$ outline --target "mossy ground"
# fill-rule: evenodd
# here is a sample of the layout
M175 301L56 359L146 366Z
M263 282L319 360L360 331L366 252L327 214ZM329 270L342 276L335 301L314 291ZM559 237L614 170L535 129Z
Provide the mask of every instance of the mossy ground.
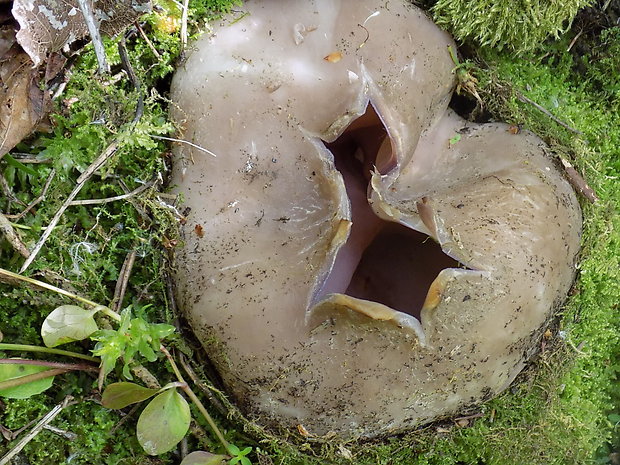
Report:
M475 48L470 53L486 109L481 118L501 119L540 134L558 154L572 163L601 198L595 205L583 200L584 234L577 283L540 346L542 350L509 391L469 413L477 417L459 424L449 419L404 436L373 443L339 443L306 440L292 432L288 442L265 435L233 412L233 421L216 415L228 438L239 445L254 445L253 461L263 464L313 464L334 463L438 465L478 464L485 465L610 463L610 452L620 451L620 433L615 423L620 419L620 314L616 306L620 300L620 224L616 207L620 198L620 58L620 28L610 28L597 35L584 35L577 44L587 44L585 56L577 58L567 50L578 30L525 55ZM86 52L73 71L73 78L55 111L52 133L37 135L13 151L33 154L48 162L22 168L1 161L0 169L15 196L27 204L40 193L52 169L57 171L45 200L35 211L18 222L22 239L31 247L69 192L80 172L117 136L123 140L118 154L86 185L79 198L103 198L121 194L167 172L167 145L150 135L170 135L174 129L167 121L165 96L174 61L179 52L178 19L172 2L160 2L161 8L143 26L160 56L137 34L127 40L131 61L142 81L147 108L134 130L126 131L135 111L136 91L125 78L113 83L95 75L94 53ZM130 200L92 206L70 207L29 273L108 305L126 255L135 249L137 256L124 305L144 306L151 321L172 322L174 317L166 286L166 249L174 245L174 219L153 188ZM162 457L146 457L135 438L135 411L126 416L103 408L97 403L96 381L86 373L57 376L54 389L25 400L3 400L0 406L0 424L12 432L41 417L70 393L78 402L61 413L53 425L78 435L72 442L49 431L42 431L20 454L24 464L171 464L180 462L175 452ZM43 317L66 300L50 293L2 284L0 292L0 324L5 342L42 344L38 333ZM191 25L198 30L211 12L231 7L228 0L192 3ZM217 451L217 444L205 425L197 425L188 445ZM4 240L0 244L0 267L16 271L22 260ZM531 99L583 134L579 136L560 126L530 104L520 101L519 94ZM3 213L18 213L23 207L5 197L0 199ZM164 382L173 379L166 368L153 364L147 366ZM109 56L115 64L119 63L114 42L109 43ZM72 350L85 352L93 347L74 342ZM0 455L16 443L0 442Z

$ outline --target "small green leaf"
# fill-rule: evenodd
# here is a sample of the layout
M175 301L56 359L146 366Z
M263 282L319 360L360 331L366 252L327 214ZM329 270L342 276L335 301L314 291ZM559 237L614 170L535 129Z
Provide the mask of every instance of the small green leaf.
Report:
M222 465L227 458L225 455L218 455L212 454L208 452L202 451L196 451L187 455L183 460L180 465Z
M229 465L234 465L241 462L241 465L252 465L250 460L246 456L252 451L252 447L247 447L241 451L235 444L229 444L228 449L229 453L233 456L229 462Z
M449 145L452 146L459 142L460 141L462 137L461 134L456 133L453 137L449 139Z
M169 389L156 396L143 411L138 420L137 427L137 438L144 450L150 455L158 455L167 452L176 446L186 434L189 428L191 418L189 406L184 398L174 389Z
M119 382L108 385L102 394L102 405L107 408L114 409L120 409L135 403L141 402L151 397L159 392L159 390L147 388L134 383L126 382Z
M613 414L613 413L608 415L608 419L613 423L620 423L620 415L618 414Z
M80 307L72 305L64 305L57 308L50 313L44 321L41 330L41 335L46 346L53 347L70 342L85 339L99 329L93 317L97 310L86 310Z
M51 387L53 382L54 376L49 377L26 383L22 385L0 390L0 396L8 398L19 399L24 399L40 393ZM48 370L49 368L41 366L31 365L27 365L17 363L13 364L0 364L0 382L18 378Z
M37 176L37 172L31 168L23 164L8 154L4 154L4 161L6 161L8 165L13 166L18 169L32 176Z
M165 324L150 324L139 317L131 318L131 306L121 311L121 320L118 330L100 330L92 335L91 339L98 341L92 354L101 357L103 371L106 376L114 367L121 355L124 361L123 370L123 376L128 379L132 379L130 371L130 365L134 360L134 356L139 354L152 363L158 358L161 339L173 333L176 327Z

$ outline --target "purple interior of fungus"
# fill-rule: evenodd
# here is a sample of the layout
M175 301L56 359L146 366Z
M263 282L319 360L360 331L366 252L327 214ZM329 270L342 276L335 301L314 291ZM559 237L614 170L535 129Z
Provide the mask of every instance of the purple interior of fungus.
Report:
M420 312L430 285L442 269L460 267L459 262L443 253L440 246L428 236L400 224L383 220L374 213L366 198L371 172L376 169L383 175L395 167L395 163L386 129L372 105L368 105L366 112L352 123L337 140L326 145L333 154L335 165L342 175L351 205L352 226L348 241L340 248L333 267L319 295L318 300L330 293L339 293L362 299L380 303L399 311L420 318Z

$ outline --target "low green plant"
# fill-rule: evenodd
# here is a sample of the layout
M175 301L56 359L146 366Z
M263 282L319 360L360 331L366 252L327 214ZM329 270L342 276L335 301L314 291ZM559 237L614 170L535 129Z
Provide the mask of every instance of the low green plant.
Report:
M138 441L148 455L164 454L174 448L188 434L191 418L190 407L178 390L182 390L196 406L201 414L211 427L225 450L231 454L230 464L252 465L247 455L253 450L249 446L242 450L227 441L202 403L183 378L174 360L161 341L176 331L173 326L160 323L150 323L139 317L131 318L131 308L126 308L119 315L107 307L42 282L0 269L0 275L24 282L71 297L93 308L89 310L73 305L62 305L51 312L44 321L41 329L42 337L46 345L51 348L71 342L89 339L97 342L92 354L100 358L89 359L99 361L99 373L100 387L119 360L123 361L122 376L131 380L130 366L140 363L141 358L154 363L160 354L166 358L178 380L159 389L147 388L131 382L117 382L107 386L102 395L102 405L108 408L119 409L154 398L146 405L138 419L136 433ZM58 369L47 368L55 364L30 360L0 359L0 396L10 398L25 399L50 389L54 376L75 367L65 364L58 364ZM99 329L94 317L99 312L119 324L117 329ZM9 344L3 344L2 349L28 350L23 346L13 347ZM38 352L45 352L51 349L39 348ZM73 355L68 351L63 355Z

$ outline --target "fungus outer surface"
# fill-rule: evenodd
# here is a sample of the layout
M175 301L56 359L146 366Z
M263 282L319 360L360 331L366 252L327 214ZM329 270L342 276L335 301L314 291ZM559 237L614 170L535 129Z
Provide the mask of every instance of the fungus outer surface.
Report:
M580 210L573 191L545 154L544 143L531 133L511 134L504 123L476 124L465 121L447 108L454 85L453 65L446 47L456 45L418 9L403 1L287 1L247 1L248 15L200 39L176 74L172 86L175 119L183 128L182 138L215 154L183 145L176 148L174 181L191 211L183 230L184 244L177 256L176 287L180 305L218 370L227 389L245 412L266 426L303 427L318 436L333 431L345 438L378 436L403 431L488 399L508 386L535 350L541 331L572 283L581 227ZM199 225L205 235L193 233Z

